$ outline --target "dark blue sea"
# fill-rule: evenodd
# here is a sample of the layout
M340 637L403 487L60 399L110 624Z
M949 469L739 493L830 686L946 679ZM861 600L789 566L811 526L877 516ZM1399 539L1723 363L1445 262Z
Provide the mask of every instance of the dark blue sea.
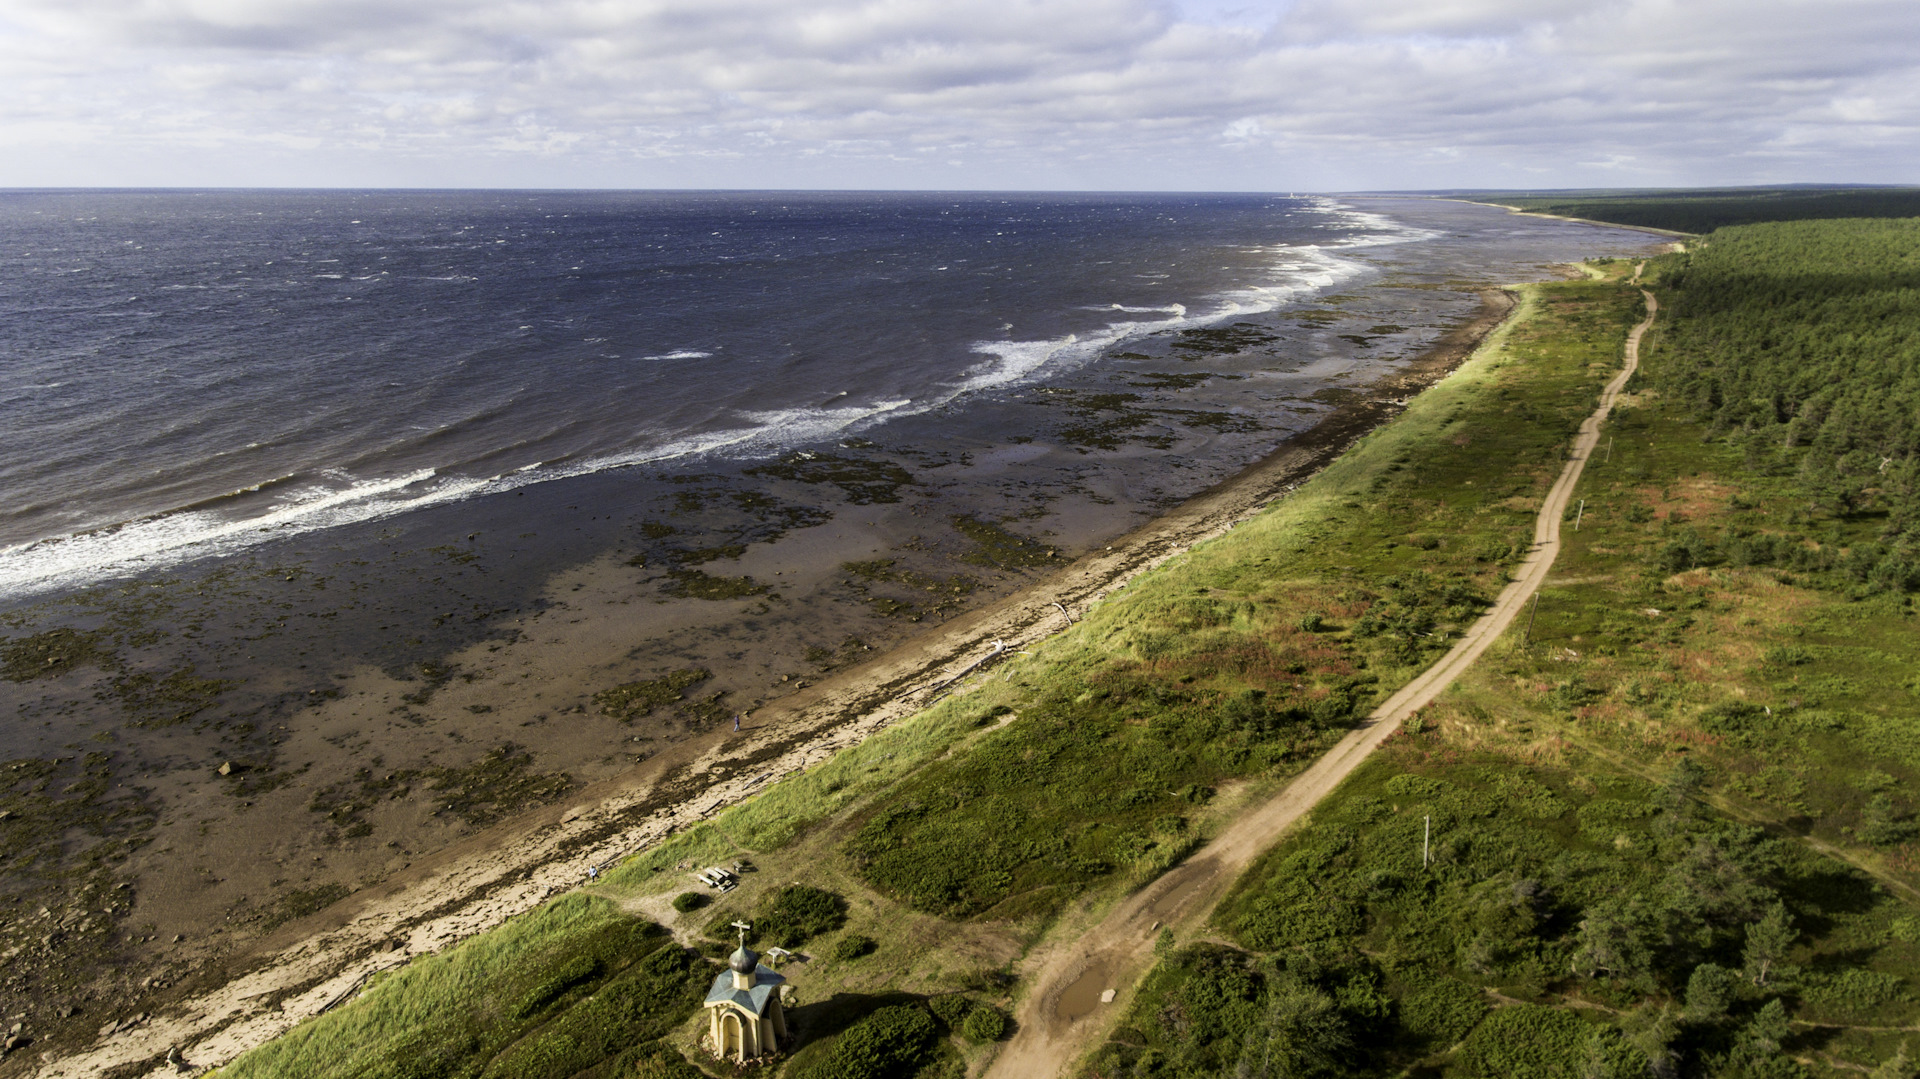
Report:
M1459 207L1393 215L1321 198L1262 195L190 192L0 192L0 599L15 600L532 485L634 466L694 468L885 432L902 438L916 417L939 416L942 430L964 430L969 406L1144 356L1141 342L1177 340L1179 331L1268 319L1339 291L1416 270L1437 281L1471 261L1482 271L1593 252L1593 232L1529 221L1504 237L1491 210ZM1332 339L1294 326L1295 369L1311 380L1314 342ZM1378 335L1407 352L1437 331L1431 321Z

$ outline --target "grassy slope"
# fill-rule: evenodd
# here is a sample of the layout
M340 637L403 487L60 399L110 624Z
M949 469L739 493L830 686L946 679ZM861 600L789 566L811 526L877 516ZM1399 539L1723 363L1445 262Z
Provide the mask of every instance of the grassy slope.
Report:
M1091 1075L1209 1074L1292 1052L1295 1072L1312 1072L1311 1048L1335 1044L1342 1071L1507 1075L1645 1074L1650 1061L1686 1074L1787 1075L1866 1068L1895 1054L1920 1019L1911 978L1920 968L1920 911L1913 906L1909 791L1920 746L1914 722L1920 655L1909 598L1759 567L1673 570L1673 546L1691 536L1792 530L1805 523L1807 497L1789 477L1757 474L1675 403L1644 392L1616 415L1577 495L1587 500L1579 532L1567 537L1528 642L1519 626L1411 730L1396 738L1245 879L1215 917L1225 942L1197 944L1170 956L1150 978L1120 1030L1088 1067ZM1752 966L1754 928L1779 901L1791 922L1783 955L1763 976ZM1878 520L1824 519L1817 530L1827 545L1871 542ZM1647 362L1656 382L1664 355L1656 337ZM1431 866L1420 857L1428 818L1434 829Z

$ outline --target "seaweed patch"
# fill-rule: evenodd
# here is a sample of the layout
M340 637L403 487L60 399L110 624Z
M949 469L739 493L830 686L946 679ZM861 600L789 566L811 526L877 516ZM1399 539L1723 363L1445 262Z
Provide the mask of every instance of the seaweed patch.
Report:
M1236 322L1224 327L1191 328L1179 331L1171 347L1178 352L1195 353L1182 359L1192 359L1199 355L1230 355L1240 353L1257 346L1271 343L1280 339L1278 335L1253 323Z
M950 519L954 528L976 544L975 549L963 557L963 561L1003 569L1016 569L1059 564L1059 552L1057 548L967 515L957 515Z
M195 667L188 665L161 678L149 672L139 672L116 680L112 686L112 693L119 698L133 726L145 728L166 727L186 721L212 705L222 693L241 684L242 680L195 677Z
M670 672L658 678L620 685L596 694L594 700L604 714L625 723L649 715L655 707L683 700L685 690L711 677L711 672L705 668L695 667Z
M525 806L547 802L573 789L576 784L568 773L543 774L529 771L533 760L532 753L510 742L497 747L466 768L442 768L427 770L424 774L434 781L431 788L436 804L434 814L453 813L475 826L488 824Z
M57 628L24 637L0 640L0 675L13 682L23 682L39 678L61 676L83 665L106 667L113 664L114 654L102 646L100 633L79 631L69 628Z
M714 576L697 569L677 569L668 574L669 580L662 590L672 596L716 601L742 598L768 593L768 586L757 583L751 576L729 577Z
M853 504L894 503L899 501L898 488L915 483L912 474L892 461L867 460L806 451L794 451L774 463L745 470L745 474L814 484L829 483L839 487Z
M849 575L849 585L882 617L903 617L915 622L928 615L938 616L957 608L977 589L979 582L970 576L958 574L943 578L899 567L893 558L842 563L841 570ZM909 600L873 591L875 585L898 585L926 595Z

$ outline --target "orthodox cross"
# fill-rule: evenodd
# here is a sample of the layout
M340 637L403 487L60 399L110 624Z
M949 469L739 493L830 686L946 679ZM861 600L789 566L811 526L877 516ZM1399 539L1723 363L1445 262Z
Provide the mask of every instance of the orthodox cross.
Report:
M740 947L744 950L744 934L751 929L750 924L740 921L735 921L729 924L738 931Z

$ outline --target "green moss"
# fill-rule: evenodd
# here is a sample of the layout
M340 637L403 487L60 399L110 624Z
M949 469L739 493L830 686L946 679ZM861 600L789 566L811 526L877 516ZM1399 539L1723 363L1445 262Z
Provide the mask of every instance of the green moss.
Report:
M372 827L363 814L383 800L404 798L411 792L412 784L422 773L417 770L404 770L376 773L380 761L376 758L374 768L359 768L351 779L316 788L309 802L308 811L324 815L349 838L372 834Z
M834 931L845 924L848 908L846 900L838 894L807 885L795 884L775 890L764 897L747 920L751 927L747 934L748 943L764 943L789 949L798 947L817 936ZM736 913L724 911L712 919L704 930L710 939L733 942L737 936L730 923L740 919Z
M957 574L942 578L899 567L894 558L842 563L841 570L849 575L851 587L883 617L907 617L914 622L927 615L938 616L963 605L965 599L978 588L978 581L969 576ZM874 595L874 587L892 585L912 590L915 599L910 600L882 594Z

